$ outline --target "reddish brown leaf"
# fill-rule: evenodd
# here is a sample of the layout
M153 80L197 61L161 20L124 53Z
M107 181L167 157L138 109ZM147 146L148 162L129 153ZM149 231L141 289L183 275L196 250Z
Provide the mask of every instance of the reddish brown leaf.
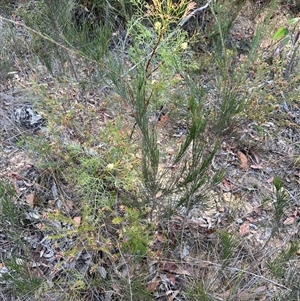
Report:
M13 178L17 180L23 180L23 176L22 176L16 172L10 171L12 172L9 172L8 176Z
M169 274L166 275L167 277L174 286L176 283L176 279L173 275Z
M229 191L231 190L233 185L232 184L230 181L225 178L223 178L222 183L223 184L223 188L225 191Z
M160 267L162 271L166 271L173 272L177 269L178 269L177 265L173 262L165 262L160 266L162 267Z
M153 281L147 284L147 288L146 288L148 292L154 292L159 284L161 282L159 281Z
M205 234L210 235L216 232L216 229L212 228L211 228L207 230L205 230Z

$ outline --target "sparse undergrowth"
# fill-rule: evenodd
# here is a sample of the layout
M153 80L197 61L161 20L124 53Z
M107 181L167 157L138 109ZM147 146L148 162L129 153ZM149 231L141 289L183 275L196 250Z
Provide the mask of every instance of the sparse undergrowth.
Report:
M298 178L298 123L297 84L297 41L291 36L291 47L277 57L278 47L271 44L267 50L261 46L263 34L269 33L273 17L280 7L274 2L265 8L264 22L259 24L251 37L252 44L244 49L231 45L234 37L242 44L250 39L231 32L233 25L248 1L225 2L221 5L214 1L154 1L149 4L139 1L77 1L29 1L4 12L0 23L6 34L0 36L5 46L0 54L1 66L11 66L11 60L15 59L14 69L1 83L0 101L6 106L4 96L11 90L19 88L31 103L47 122L38 127L31 123L27 129L9 113L10 128L3 121L3 150L10 153L14 149L30 155L30 162L20 170L0 172L6 179L0 186L1 225L0 232L0 265L1 299L6 300L160 300L299 300L299 287L297 227L298 215L294 176ZM281 165L284 155L289 171L270 165L269 156ZM292 148L286 149L287 138L292 141Z

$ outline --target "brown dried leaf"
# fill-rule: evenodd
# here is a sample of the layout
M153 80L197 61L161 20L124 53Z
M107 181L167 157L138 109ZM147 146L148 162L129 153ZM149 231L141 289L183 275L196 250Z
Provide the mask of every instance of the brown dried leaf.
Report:
M253 290L246 289L241 291L236 295L237 299L235 300L244 301L250 301L254 300L257 296L262 294L263 293L267 290L267 288L266 286L257 287L257 288ZM216 294L220 297L223 298L227 298L232 294L232 290L228 290L220 294Z
M230 181L225 178L223 178L222 182L223 186L223 190L225 191L229 191L232 190L233 185Z
M259 206L258 206L254 208L253 211L254 212L259 216L262 214L262 208Z
M159 242L161 242L161 243L166 241L166 239L165 235L159 232L158 231L155 235L155 240Z
M81 217L79 216L77 216L73 218L74 222L75 222L75 226L78 228L80 225L81 221Z
M287 218L283 223L283 224L288 225L290 225L294 223L295 221L295 217L293 216L291 216Z
M174 215L173 220L181 222L183 222L183 218L180 216L175 216Z
M37 223L36 226L39 230L42 230L44 226L44 224L42 223Z
M266 292L267 288L266 286L263 286L259 287L254 290L249 291L249 289L244 290L238 293L237 296L238 300L243 301L251 301L255 299L259 295Z
M166 275L166 276L170 281L174 286L176 283L176 279L173 275L169 274Z
M32 193L30 195L29 193L26 197L26 201L29 205L29 206L33 208L34 206L35 195Z
M189 271L188 271L179 267L173 262L165 262L161 265L160 270L163 271L164 271L172 273L179 275L193 276L192 275Z
M158 127L165 127L168 122L169 118L168 115L162 115L160 119L159 119L157 123Z
M251 147L249 150L250 155L252 156L257 164L260 164L261 163L261 159L258 153L255 149L256 148Z
M157 288L158 284L159 286L160 281L153 281L149 283L148 282L147 288L146 288L148 292L154 292Z
M173 272L178 269L178 266L173 262L167 261L169 262L166 262L162 263L161 267L159 268L163 271Z
M13 186L15 190L17 196L21 196L22 193L20 189L15 182L14 184L13 182Z
M248 159L247 157L243 152L239 151L237 152L237 156L240 162L240 167L242 170L247 171L248 169Z
M253 169L263 169L262 165L251 165L250 167Z
M68 199L65 204L66 204L66 208L67 212L68 212L73 209L74 205L74 202L72 200Z
M180 268L178 268L174 270L173 273L177 275L194 276L188 271Z
M240 227L239 232L242 236L244 236L248 234L249 232L249 221L245 221Z
M16 172L12 171L10 172L9 172L8 176L11 178L13 178L17 180L22 180L25 178L23 176Z
M162 190L161 190L157 192L155 196L157 198L161 197L163 194Z
M173 301L179 293L181 291L177 290L176 291L168 290L170 291L166 291L167 301Z
M253 223L257 221L256 218L250 217L246 217L246 218L249 222Z
M286 225L290 225L294 223L295 221L295 219L298 213L298 209L296 209L291 216L286 219L283 223Z
M190 225L193 225L202 227L207 228L208 226L208 224L206 220L200 217L201 218L193 219L195 218L187 220L186 223Z
M222 298L226 298L229 297L230 293L231 295L231 290L228 290L219 294L216 295L220 297Z

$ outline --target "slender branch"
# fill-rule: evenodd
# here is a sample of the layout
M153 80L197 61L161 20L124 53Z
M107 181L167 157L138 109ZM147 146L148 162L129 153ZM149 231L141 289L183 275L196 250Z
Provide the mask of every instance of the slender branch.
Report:
M179 26L182 27L190 18L194 16L199 12L207 8L210 4L212 0L209 0L205 5L196 9L192 12L179 23Z
M151 53L150 52L150 56L147 62L145 70L146 74L147 75L150 64L158 48L162 38L163 32L161 32L160 31L159 36L155 45Z

